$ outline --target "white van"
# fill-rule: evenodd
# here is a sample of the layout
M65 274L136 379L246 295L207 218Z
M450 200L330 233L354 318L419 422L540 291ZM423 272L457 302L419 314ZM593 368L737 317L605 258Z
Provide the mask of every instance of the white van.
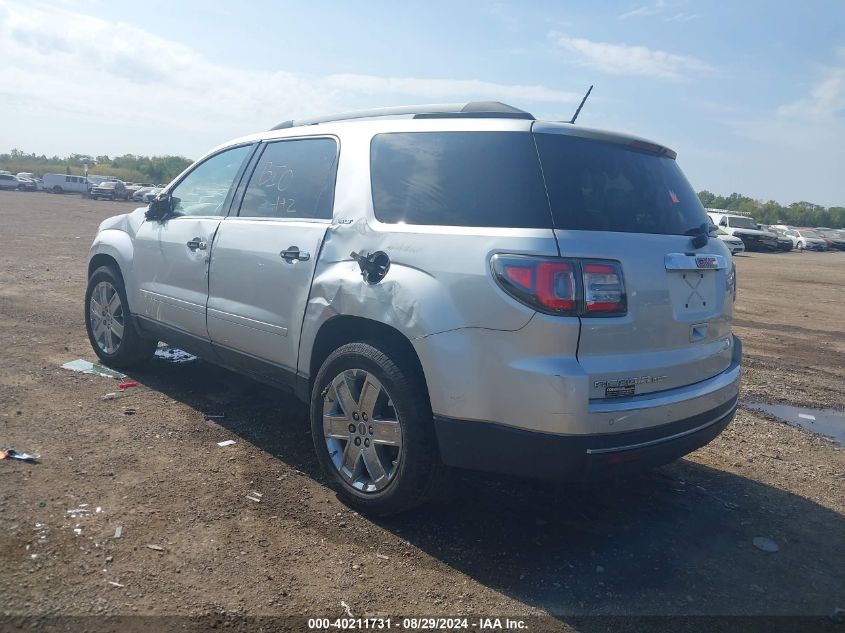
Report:
M43 175L43 190L55 193L87 193L89 189L90 184L85 176L79 176L60 174L48 174Z

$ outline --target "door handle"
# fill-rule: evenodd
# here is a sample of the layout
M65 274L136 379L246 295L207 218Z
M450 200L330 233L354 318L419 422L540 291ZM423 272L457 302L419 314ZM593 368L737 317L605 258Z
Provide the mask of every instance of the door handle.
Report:
M309 251L300 251L298 247L292 246L287 249L280 252L280 256L288 263L293 263L297 261L308 261L311 257Z
M196 237L191 240L189 240L186 244L189 249L193 251L198 250L196 249L203 250L207 250L207 243L200 238Z

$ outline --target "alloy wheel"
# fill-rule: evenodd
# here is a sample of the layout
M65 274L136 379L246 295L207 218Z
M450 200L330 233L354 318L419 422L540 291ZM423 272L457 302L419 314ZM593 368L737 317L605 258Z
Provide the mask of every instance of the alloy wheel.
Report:
M391 398L387 390L373 374L362 369L348 369L343 371L332 380L324 392L323 413L323 432L330 459L346 484L360 492L369 493L379 492L388 486L396 476L401 455L402 441L401 426Z
M101 281L94 288L91 295L89 306L89 314L91 329L95 342L100 349L107 354L114 354L119 347L124 337L125 321L125 314L119 294L114 286L106 281Z

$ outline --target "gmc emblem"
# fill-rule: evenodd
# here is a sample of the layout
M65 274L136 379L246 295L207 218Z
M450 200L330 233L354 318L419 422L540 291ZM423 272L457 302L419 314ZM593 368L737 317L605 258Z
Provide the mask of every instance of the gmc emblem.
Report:
M717 260L715 256L697 256L695 259L696 266L700 269L714 269L718 267Z

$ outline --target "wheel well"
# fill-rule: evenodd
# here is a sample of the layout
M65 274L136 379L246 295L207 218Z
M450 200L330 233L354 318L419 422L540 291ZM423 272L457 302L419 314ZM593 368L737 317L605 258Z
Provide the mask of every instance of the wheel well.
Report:
M109 255L101 254L103 253L94 255L89 263L88 270L88 278L90 278L94 271L101 266L108 266L115 269L118 274L122 276L120 268L116 260Z
M417 353L407 337L398 330L386 324L369 319L351 316L337 316L324 323L318 332L312 350L309 368L312 381L325 360L334 350L343 345L351 342L366 341L381 342L398 349L411 361L425 384L425 376Z

